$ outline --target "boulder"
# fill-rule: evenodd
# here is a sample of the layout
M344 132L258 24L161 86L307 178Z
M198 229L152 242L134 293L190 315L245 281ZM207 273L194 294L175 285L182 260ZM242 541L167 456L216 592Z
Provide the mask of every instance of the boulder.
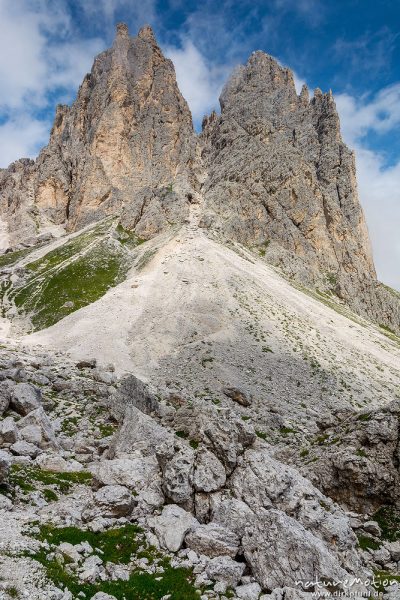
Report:
M10 404L13 409L18 413L22 415L26 415L36 409L40 408L41 404L41 393L39 389L28 383L18 383L14 388L12 392Z
M42 442L42 432L40 427L36 425L27 425L19 430L20 438L30 443L36 444L36 445L40 446Z
M83 470L82 464L75 460L71 460L67 461L61 456L57 454L44 454L44 453L36 458L35 464L43 470L48 471L59 473L78 472Z
M236 587L235 592L236 596L241 600L258 600L259 597L262 590L260 586L257 582L253 582Z
M97 513L106 518L122 517L129 515L132 511L134 504L134 499L130 490L123 486L117 485L110 485L102 488L94 494L94 501L97 511Z
M186 534L190 531L196 528L199 524L197 520L188 512L176 505L171 504L164 507L161 515L149 519L149 525L153 528L161 546L172 552L178 551L181 547Z
M7 417L2 421L0 421L0 444L6 443L11 444L15 443L18 439L18 431L16 423L13 417Z
M307 582L312 582L317 578L321 580L335 580L342 581L349 577L348 573L342 568L334 554L330 553L324 543L304 528L301 524L281 511L271 509L266 511L247 527L242 539L242 544L245 558L255 577L264 589L272 590L277 587L294 586L300 581L300 588L307 590Z
M211 499L211 520L232 530L240 539L243 534L247 525L249 525L255 518L255 514L245 502L231 497L225 493L213 495Z
M116 597L103 592L97 592L93 597L92 595L91 600L117 600Z
M270 456L268 449L248 449L244 455L242 465L235 470L231 480L231 485L234 496L247 504L255 514L260 515L264 509L275 508L280 510L299 521L304 527L315 535L329 544L334 552L344 552L349 563L355 571L359 568L360 562L356 551L357 540L346 514L334 503L317 489L295 469L276 460Z
M11 465L12 459L10 455L6 452L2 450L0 450L0 484L1 484L7 480L9 469Z
M12 393L12 389L15 387L15 383L9 379L5 379L4 381L0 381L0 417L7 410L10 404L11 397Z
M225 556L235 557L239 550L239 538L231 530L216 523L201 524L193 531L188 534L185 540L187 547L193 550L199 554L203 554L210 557Z
M223 388L223 393L237 403L245 407L250 406L252 402L251 397L243 390L239 388L235 387L230 387L228 386Z
M158 447L169 440L173 440L173 435L167 431L164 427L160 426L156 421L133 406L128 406L126 409L123 424L114 437L110 446L107 458L122 458L136 453L140 453L144 456L150 456L155 454Z
M23 429L25 427L32 425L40 428L42 436L42 446L50 446L55 449L59 449L59 445L57 441L53 427L49 418L42 407L32 411L27 415L21 419L18 423L19 428Z
M193 479L195 455L192 448L178 442L173 445L169 444L161 447L160 452L156 455L162 468L163 490L166 497L173 502L179 504L184 504L191 500L194 492L193 485Z
M228 587L235 587L240 580L244 572L246 565L235 561L228 556L220 556L212 558L207 564L206 569L206 574L208 578L217 582L222 582Z
M10 448L11 452L16 455L25 457L36 458L40 454L41 450L35 445L22 440L21 440L14 443Z
M223 465L215 455L205 448L200 448L196 453L195 469L193 477L193 483L196 491L203 492L212 492L221 488L226 483L226 473Z
M397 541L391 542L386 542L385 546L389 552L393 561L397 562L400 561L400 542L398 539Z

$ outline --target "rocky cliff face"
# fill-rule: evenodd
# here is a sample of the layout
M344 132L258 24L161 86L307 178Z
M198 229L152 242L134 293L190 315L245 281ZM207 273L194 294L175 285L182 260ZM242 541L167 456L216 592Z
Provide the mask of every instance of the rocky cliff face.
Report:
M131 38L125 25L119 24L113 47L99 55L95 60L91 73L86 76L79 90L77 98L72 106L58 106L49 144L40 154L36 162L26 160L18 161L0 174L1 212L8 221L12 244L35 237L38 233L62 227L69 231L78 229L111 214L122 214L125 227L136 230L142 237L150 237L171 222L179 220L185 213L188 195L193 195L195 180L192 167L196 159L196 144L190 111L177 86L173 64L163 56L149 27L144 27L135 38Z
M146 239L188 218L192 202L200 205L200 227L224 240L233 240L253 248L302 284L319 288L343 300L359 313L395 331L400 332L399 298L377 282L366 224L357 193L354 156L341 139L339 119L332 96L317 89L311 100L306 86L297 96L292 73L263 52L254 52L247 63L234 72L221 94L221 116L213 114L206 118L201 136L195 136L189 109L178 88L172 63L163 56L150 27L144 27L135 38L131 38L125 25L119 24L113 47L96 57L91 73L85 77L73 106L58 106L49 144L35 162L23 158L0 172L0 216L9 226L3 237L11 247L22 241L31 245L49 235L73 231L109 215L119 216L123 227Z
M262 254L300 282L329 289L361 313L380 322L399 328L399 307L390 293L377 285L369 238L364 215L358 198L354 157L341 138L339 119L331 92L325 95L317 88L311 101L306 85L298 96L291 71L282 67L271 57L262 52L254 52L246 65L239 68L232 75L220 96L221 115L212 114L203 121L203 156L208 176L204 186L205 210L201 225L206 228L219 230L228 239L234 239L248 246L258 246Z

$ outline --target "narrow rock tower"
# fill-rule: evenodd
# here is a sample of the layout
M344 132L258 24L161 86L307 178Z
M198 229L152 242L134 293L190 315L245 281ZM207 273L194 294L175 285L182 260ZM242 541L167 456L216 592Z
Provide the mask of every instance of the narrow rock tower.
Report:
M117 24L116 36L112 48L100 54L95 60L90 74L85 77L73 106L58 106L48 146L43 149L36 162L26 160L18 161L0 173L0 210L9 226L12 241L21 241L57 226L72 231L108 215L120 214L126 227L133 228L143 237L149 237L159 231L167 221L178 221L182 219L187 209L187 195L191 193L193 179L190 168L195 159L196 138L193 130L191 113L177 86L173 63L164 57L155 40L152 29L147 26L143 27L135 38L130 38L127 25Z

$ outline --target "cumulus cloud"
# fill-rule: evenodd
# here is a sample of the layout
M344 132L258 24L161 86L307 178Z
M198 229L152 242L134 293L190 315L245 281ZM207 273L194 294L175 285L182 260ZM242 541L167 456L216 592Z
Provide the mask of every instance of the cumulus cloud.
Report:
M55 93L58 100L70 101L83 76L90 68L94 55L104 47L104 41L98 37L85 40L80 39L75 36L70 16L63 2L54 3L49 0L20 0L16 3L0 0L0 80L2 84L0 88L0 138L1 142L0 159L0 166L4 167L21 156L35 156L40 147L47 140L51 117L54 113Z
M400 84L396 84L383 89L374 97L355 98L347 94L336 95L336 102L341 119L342 130L345 141L355 149L360 200L364 208L370 233L378 275L381 280L400 290L400 239L399 235L400 215L400 161L387 167L384 155L368 148L366 138L371 131L381 135L393 130L400 125Z
M202 117L213 109L218 109L218 98L229 71L229 67L225 65L220 66L215 64L209 63L204 56L196 47L190 39L186 38L182 40L182 47L167 47L165 50L166 55L173 61L175 67L178 84L183 95L187 101L192 112L193 118L197 127L201 122Z
M18 158L35 156L39 148L47 142L49 133L50 123L46 121L34 119L28 114L17 113L13 118L8 120L2 125L0 125L0 165L7 165Z

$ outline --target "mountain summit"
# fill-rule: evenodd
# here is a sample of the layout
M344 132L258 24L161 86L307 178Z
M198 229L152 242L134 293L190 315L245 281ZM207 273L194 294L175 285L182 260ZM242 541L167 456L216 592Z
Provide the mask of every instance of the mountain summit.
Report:
M31 244L49 237L75 231L109 216L119 217L122 227L143 239L149 239L188 218L191 204L199 204L199 227L220 238L258 249L270 263L281 268L298 282L333 293L359 313L398 332L400 328L399 301L395 294L377 282L365 219L358 199L354 157L341 138L339 119L332 94L316 89L311 100L306 87L297 95L291 70L280 66L274 58L260 51L253 53L245 66L237 68L225 86L220 98L221 114L205 117L201 136L195 134L189 109L178 88L172 62L163 56L150 27L144 27L131 39L126 24L119 23L112 48L96 57L90 74L85 77L73 106L58 106L48 146L42 150L36 161L20 160L0 172L0 216L9 232L4 238L13 249L19 243Z

